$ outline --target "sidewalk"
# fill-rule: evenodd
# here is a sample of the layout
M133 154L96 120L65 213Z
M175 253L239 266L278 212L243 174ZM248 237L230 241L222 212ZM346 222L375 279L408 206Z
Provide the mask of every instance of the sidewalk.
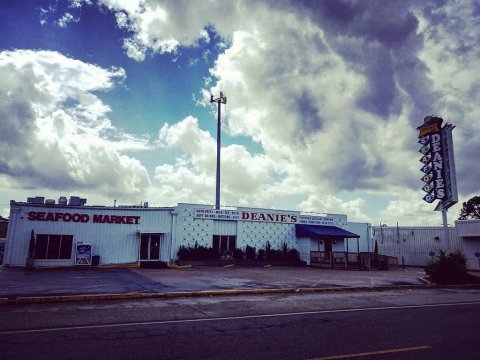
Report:
M186 296L219 295L250 293L320 291L381 289L387 287L420 287L426 285L419 279L425 275L422 269L417 268L397 269L386 271L358 271L330 270L306 267L264 267L260 268L238 267L199 267L184 269L95 269L73 268L36 270L27 272L23 269L11 268L0 268L0 303L19 303L88 300Z

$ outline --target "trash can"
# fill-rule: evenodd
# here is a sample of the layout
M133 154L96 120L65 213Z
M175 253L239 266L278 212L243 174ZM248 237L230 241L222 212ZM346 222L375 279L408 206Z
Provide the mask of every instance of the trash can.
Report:
M94 255L93 254L92 259L91 265L94 266L98 266L99 264L100 256L98 255Z

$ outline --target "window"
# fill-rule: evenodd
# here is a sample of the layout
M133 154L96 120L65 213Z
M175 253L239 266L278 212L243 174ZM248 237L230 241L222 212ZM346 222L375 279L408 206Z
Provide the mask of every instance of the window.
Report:
M72 251L73 237L72 235L38 234L36 237L35 246L34 259L44 260L46 259L50 260L53 259L70 259Z
M213 243L212 245L213 249L217 251L221 254L228 250L232 251L235 249L236 245L236 236L232 235L214 235L213 238Z

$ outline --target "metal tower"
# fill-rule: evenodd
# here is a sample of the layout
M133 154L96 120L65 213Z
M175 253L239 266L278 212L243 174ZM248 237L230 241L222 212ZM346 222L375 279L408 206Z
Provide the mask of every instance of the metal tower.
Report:
M221 104L227 104L227 97L224 96L222 92L220 92L220 96L216 99L212 94L210 101L212 103L217 103L217 148L216 171L216 190L215 209L220 209L220 169L221 147Z

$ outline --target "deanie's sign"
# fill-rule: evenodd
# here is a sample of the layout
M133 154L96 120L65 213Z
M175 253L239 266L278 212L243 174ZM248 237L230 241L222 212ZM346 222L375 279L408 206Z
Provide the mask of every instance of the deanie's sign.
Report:
M297 213L293 213L277 211L276 212L260 211L236 210L222 210L197 208L195 211L195 218L199 219L212 220L248 221L261 222L272 222L292 224L317 225L337 225L342 222L342 218L331 216L321 216L301 215Z

